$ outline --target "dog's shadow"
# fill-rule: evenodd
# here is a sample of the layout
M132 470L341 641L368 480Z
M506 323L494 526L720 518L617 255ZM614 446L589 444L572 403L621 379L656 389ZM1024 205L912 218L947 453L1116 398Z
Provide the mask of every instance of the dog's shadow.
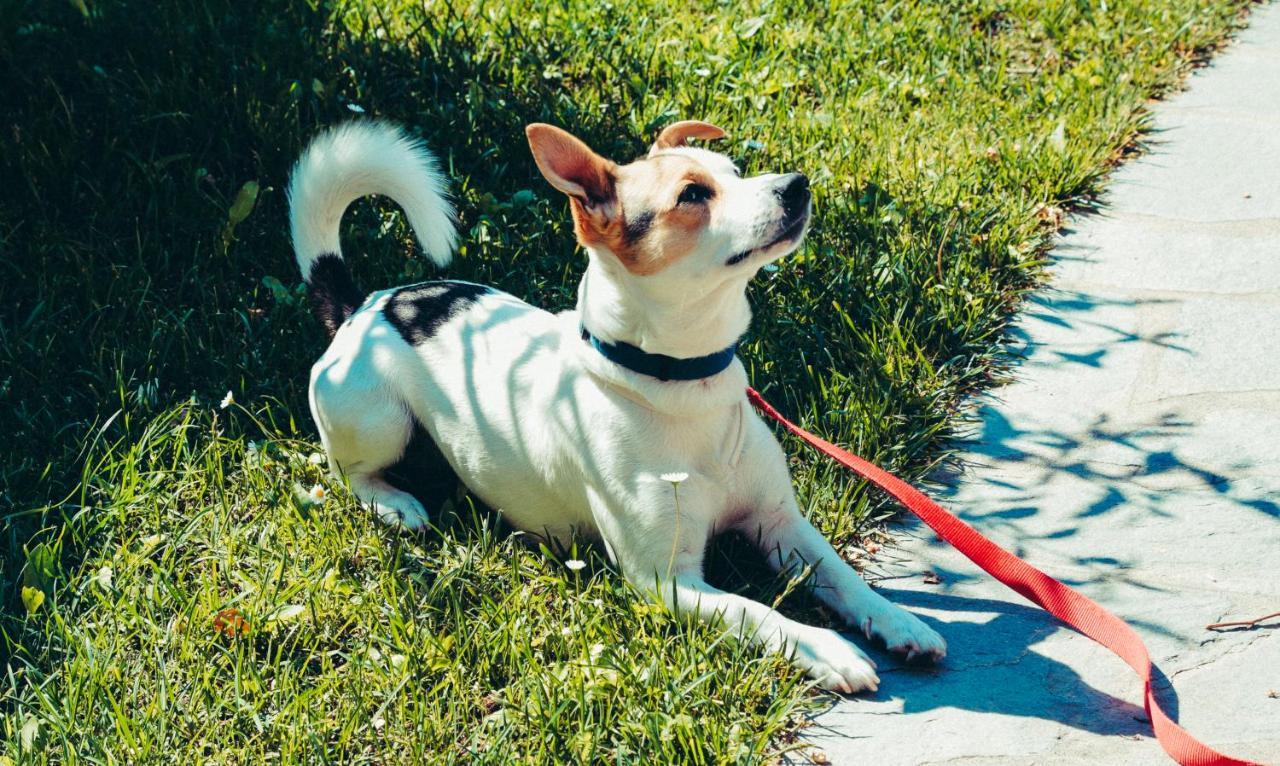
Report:
M951 613L946 621L920 615L948 641L948 657L938 665L904 664L902 660L877 649L874 655L880 668L881 688L871 699L880 702L899 700L902 713L920 713L938 709L951 708L1007 716L1044 719L1100 735L1150 736L1150 722L1143 708L1092 686L1072 667L1037 650L1035 646L1059 631L1071 630L1037 607L998 600L966 597L948 593L884 588L877 589L893 602L907 608ZM1157 668L1153 683L1165 709L1176 721L1178 709L1176 696ZM824 726L824 712L814 717L815 726ZM1128 673L1118 658L1117 671Z
M1069 630L1053 617L1033 606L945 593L879 587L877 591L896 604L914 612L943 635L948 643L948 657L940 663L910 662L837 623L809 592L802 589L788 596L779 610L794 620L838 629L874 657L881 680L879 692L846 698L884 703L899 700L902 713L920 713L945 707L1006 716L1046 719L1101 735L1150 736L1149 721L1143 708L1091 686L1075 669L1036 650L1036 645L1059 631ZM726 535L713 543L708 553L708 578L714 585L769 604L785 585L769 568L762 555L744 538ZM1165 710L1177 719L1177 698L1157 668L1153 684ZM813 727L828 727L827 717L840 698L831 694L832 705L810 718ZM946 620L937 620L920 610L951 613ZM884 706L876 706L875 715L885 714ZM1117 658L1117 668L1127 672Z

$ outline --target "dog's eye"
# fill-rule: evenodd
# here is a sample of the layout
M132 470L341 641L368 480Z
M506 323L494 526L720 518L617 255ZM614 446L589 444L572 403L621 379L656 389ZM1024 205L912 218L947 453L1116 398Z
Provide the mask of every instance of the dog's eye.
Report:
M682 190L677 200L677 204L697 204L702 203L710 199L713 195L713 191L708 187L704 185L695 183L691 183Z

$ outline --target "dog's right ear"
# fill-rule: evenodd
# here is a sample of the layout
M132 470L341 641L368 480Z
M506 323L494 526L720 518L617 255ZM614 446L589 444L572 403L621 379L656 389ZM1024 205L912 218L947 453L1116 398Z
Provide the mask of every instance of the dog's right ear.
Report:
M614 163L598 155L583 142L566 131L547 124L535 123L526 126L526 133L534 159L540 171L551 185L577 201L588 214L608 220L614 216L615 196Z
M667 149L685 146L688 139L713 140L723 138L726 134L722 128L706 122L695 120L684 120L669 125L661 131L648 154L652 156L657 152Z

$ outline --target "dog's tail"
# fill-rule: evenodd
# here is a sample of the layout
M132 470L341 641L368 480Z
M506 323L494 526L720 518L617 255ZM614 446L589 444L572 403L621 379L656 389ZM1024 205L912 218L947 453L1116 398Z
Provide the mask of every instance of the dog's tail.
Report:
M339 327L362 303L365 295L356 287L341 256L339 230L342 214L353 201L371 194L386 195L402 207L420 245L431 260L441 267L449 263L456 241L453 207L448 199L445 178L433 156L421 142L406 135L400 128L384 122L356 121L327 130L313 140L292 170L288 191L291 234L298 265L308 285L313 311L332 337Z

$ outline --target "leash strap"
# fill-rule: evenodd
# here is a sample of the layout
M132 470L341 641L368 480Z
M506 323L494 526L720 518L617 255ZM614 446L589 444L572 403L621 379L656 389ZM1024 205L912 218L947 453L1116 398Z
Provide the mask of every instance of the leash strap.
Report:
M761 412L819 451L889 493L946 541L989 574L1077 631L1087 636L1119 656L1138 674L1144 685L1144 704L1158 742L1172 759L1183 766L1262 766L1256 763L1226 756L1201 743L1166 715L1155 698L1151 686L1152 664L1146 647L1139 635L1125 622L1101 606L1005 550L913 487L884 470L806 431L785 418L753 389L747 388L747 398Z

